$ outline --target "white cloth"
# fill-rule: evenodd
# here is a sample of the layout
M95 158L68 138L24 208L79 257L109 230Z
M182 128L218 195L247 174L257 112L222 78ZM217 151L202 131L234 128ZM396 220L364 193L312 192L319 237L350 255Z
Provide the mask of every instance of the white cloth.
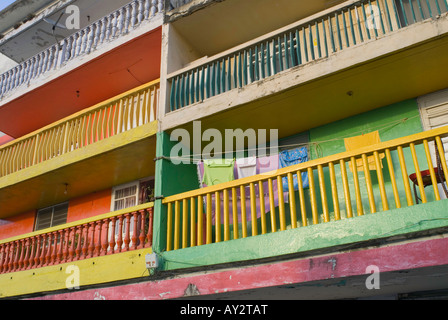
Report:
M237 169L238 175L238 179L253 176L257 174L257 161L256 157L247 157L249 158L245 158L237 159L236 162Z

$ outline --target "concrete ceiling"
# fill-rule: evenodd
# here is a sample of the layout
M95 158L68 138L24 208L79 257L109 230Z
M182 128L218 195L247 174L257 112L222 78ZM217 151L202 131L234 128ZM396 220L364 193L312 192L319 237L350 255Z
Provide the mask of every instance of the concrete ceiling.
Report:
M80 25L81 29L89 25L130 2L130 0L109 0L105 1L91 0L68 0L60 3L56 6L45 11L40 15L33 19L24 23L16 30L14 30L4 36L4 39L0 41L0 52L17 62L20 63L26 60L65 38L78 31L78 29L66 29L65 24L69 15L65 12L68 5L76 5L80 10ZM35 14L36 11L54 2L54 0L21 0L13 4L11 8L0 13L0 32L4 32L12 27L20 25L24 20L28 19L30 14ZM53 30L53 24L59 20L58 27ZM3 20L3 14L7 20Z
M290 24L341 3L346 0L275 0L228 0L212 4L205 10L199 10L173 22L173 26L178 32L191 46L197 52L197 56L211 56ZM231 23L228 22L231 16Z
M208 116L199 116L203 113L197 112L198 120L202 120L202 130L213 128L224 132L225 129L278 129L280 138L286 137L361 113L443 89L448 87L448 74L440 71L448 68L448 37L442 37L436 40L424 43L407 50L400 51L341 71L291 88L268 96L264 98L248 102ZM256 84L259 91L268 91L273 84L272 78ZM181 127L191 132L193 126L189 123ZM248 89L234 92L240 96L244 95ZM218 96L210 99L210 105L214 107L213 99L219 100ZM195 112L191 109L189 113Z
M156 140L155 133L157 129L157 121L149 124L95 143L14 173L0 178L0 219L4 219L12 216L59 203L128 182L155 175L155 165L154 160L156 152ZM65 195L65 184L67 184L67 192Z

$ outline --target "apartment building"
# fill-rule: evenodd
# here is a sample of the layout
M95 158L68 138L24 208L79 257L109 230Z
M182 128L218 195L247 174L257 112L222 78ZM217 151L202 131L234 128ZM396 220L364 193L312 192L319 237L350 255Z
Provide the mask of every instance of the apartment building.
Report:
M447 218L448 78L448 2L444 0L309 1L271 0L201 0L183 1L137 0L93 1L89 0L33 1L24 8L25 1L19 0L0 12L0 52L9 65L0 76L0 221L0 299L150 299L414 299L445 298L448 290Z

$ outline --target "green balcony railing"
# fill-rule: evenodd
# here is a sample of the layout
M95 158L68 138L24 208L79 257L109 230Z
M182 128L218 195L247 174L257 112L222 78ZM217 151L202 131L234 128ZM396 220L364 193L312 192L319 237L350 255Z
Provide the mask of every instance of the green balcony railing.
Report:
M327 57L331 54L393 32L410 25L430 18L434 18L448 11L448 0L386 0L364 1L349 1L347 5L326 13L319 17L314 16L297 23L294 27L279 32L274 35L270 34L257 40L253 41L246 46L242 46L210 58L205 64L176 72L169 76L170 94L170 111L174 111L223 93L230 90L243 87L253 82L267 78L285 70Z

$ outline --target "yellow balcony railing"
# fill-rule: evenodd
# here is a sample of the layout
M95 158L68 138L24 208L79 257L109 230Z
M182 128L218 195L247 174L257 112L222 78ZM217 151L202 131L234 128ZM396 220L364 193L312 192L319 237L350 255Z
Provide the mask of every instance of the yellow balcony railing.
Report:
M0 274L22 271L60 264L140 249L152 247L153 223L153 202L134 207L55 227L0 241Z
M166 248L168 251L262 234L323 223L415 205L419 199L424 203L442 199L443 190L439 192L439 184L448 180L448 169L441 139L448 135L448 126L444 127L310 161L264 174L245 178L168 197L162 201L167 208ZM302 179L298 179L298 189L294 190L293 182L294 176L301 177L303 172L308 174L309 187L303 188ZM282 181L288 181L288 193L284 192ZM374 168L368 164L373 161L375 164ZM430 155L433 149L437 155ZM424 187L430 187L430 193Z
M68 117L0 147L0 178L7 175L86 146L156 120L160 82L157 80L141 86Z

